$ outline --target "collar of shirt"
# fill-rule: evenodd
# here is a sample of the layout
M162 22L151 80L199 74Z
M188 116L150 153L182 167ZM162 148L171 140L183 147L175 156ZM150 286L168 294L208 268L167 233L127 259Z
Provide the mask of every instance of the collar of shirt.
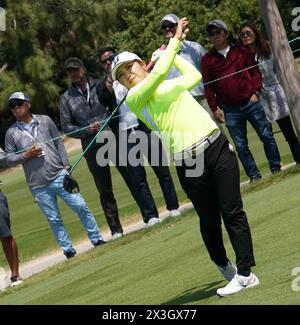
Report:
M87 80L87 85L86 92L83 92L80 87L76 86L76 89L85 97L87 102L89 103L90 99L90 88L89 83Z
M30 123L28 124L22 121L17 121L17 125L20 130L23 131L25 131L24 130L28 132L32 135L33 135L34 128L38 126L39 124L38 120L37 119L33 113L32 115L32 119Z
M220 52L216 50L214 46L211 50L211 53L216 54L218 54L223 55L219 53ZM227 44L230 46L228 47L230 47L228 52L234 48L236 47L236 45L232 43Z
M225 49L219 50L218 53L219 53L225 57L226 58L228 53L230 50L230 46L228 45Z

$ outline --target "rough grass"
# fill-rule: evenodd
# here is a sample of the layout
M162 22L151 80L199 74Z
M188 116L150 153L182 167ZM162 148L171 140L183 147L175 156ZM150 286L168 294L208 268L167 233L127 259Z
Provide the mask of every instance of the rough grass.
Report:
M291 275L293 268L300 266L298 248L300 244L299 229L299 216L300 210L298 192L300 178L299 167L278 175L266 178L253 186L248 186L244 193L244 204L252 232L257 266L253 269L262 282L259 286L223 300L214 295L217 288L226 284L210 260L199 234L198 218L193 211L175 220L169 220L160 225L131 234L123 238L91 251L29 279L22 286L0 294L0 304L99 304L104 305L127 304L140 304L144 305L159 304L265 304L299 304L299 292L292 291L292 282L296 277ZM234 256L225 230L224 235L229 257L234 261Z

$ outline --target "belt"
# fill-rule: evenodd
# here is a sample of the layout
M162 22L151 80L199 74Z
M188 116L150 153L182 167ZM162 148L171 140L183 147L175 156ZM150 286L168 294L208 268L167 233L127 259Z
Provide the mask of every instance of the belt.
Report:
M210 135L203 139L202 139L190 147L186 149L181 152L174 155L175 160L189 157L194 157L203 152L212 144L217 140L221 133L220 129L215 129Z
M221 104L220 107L224 110L228 109L229 108L233 108L233 109L237 107L244 106L245 106L249 103L250 99L251 98L244 100L237 104L231 105L225 105Z
M199 103L205 98L205 95L200 95L196 96L193 96L195 100Z

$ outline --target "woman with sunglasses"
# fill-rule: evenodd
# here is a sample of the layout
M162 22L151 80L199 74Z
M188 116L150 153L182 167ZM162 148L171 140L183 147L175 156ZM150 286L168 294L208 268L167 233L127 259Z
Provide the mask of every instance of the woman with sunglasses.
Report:
M294 159L297 164L300 163L300 144L293 128L288 105L283 88L280 84L274 60L269 43L264 38L253 22L245 22L240 28L240 39L243 44L248 47L255 56L256 61L259 63L259 68L262 75L262 82L263 86L260 95L267 119L271 123L277 122L278 125L283 135L288 143Z

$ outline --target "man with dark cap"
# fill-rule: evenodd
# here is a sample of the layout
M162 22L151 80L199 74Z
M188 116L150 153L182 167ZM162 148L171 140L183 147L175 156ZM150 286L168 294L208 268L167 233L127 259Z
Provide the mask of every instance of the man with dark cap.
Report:
M100 128L102 123L108 118L112 110L116 104L115 100L109 99L109 104L103 100L106 96L103 82L89 78L84 64L81 59L74 57L70 57L65 62L65 69L72 83L71 87L61 96L60 103L60 118L62 127L65 133L74 132L69 136L81 139L83 151L89 145ZM102 141L97 139L86 152L85 156L89 170L93 176L97 189L100 195L100 201L112 235L112 239L117 239L123 235L123 229L119 217L117 203L114 196L110 168L109 164L103 164L99 165L97 161L97 152L103 145ZM121 166L115 161L113 161L138 205L140 206L140 201L134 187L134 182L130 174L125 166ZM118 132L118 119L113 119L105 131L111 131ZM151 209L151 217L158 218L158 213L153 200L153 209ZM89 127L83 130L81 129L89 125Z
M257 133L260 139L263 143L266 156L269 162L269 166L272 173L276 173L280 171L280 157L276 143L259 98L259 92L262 86L262 79L254 58L249 49L244 46L236 46L229 41L229 32L227 26L224 21L216 19L211 21L207 26L207 34L209 39L213 46L211 50L205 54L202 60L201 68L205 85L205 92L207 100L216 120L221 123L224 123L223 113L224 113L226 126L235 144L237 152L246 173L252 182L260 179L261 175L256 165L253 157L248 146L247 131L247 121L249 121ZM217 78L218 82L214 82Z
M18 250L16 241L11 232L10 214L7 199L0 189L0 239L2 244L4 255L5 253L6 258L11 270L11 286L13 287L18 285L22 283L22 279L19 275L19 267ZM4 168L7 167L5 155L2 149L0 147L0 168ZM0 187L2 183L0 180Z
M77 214L91 242L95 247L104 244L104 242L95 219L80 193L72 194L65 190L63 186L63 181L67 174L70 166L66 151L58 130L53 121L47 115L41 115L31 114L29 97L22 92L15 92L9 98L8 105L17 122L8 129L5 138L5 150L7 154L7 162L8 166L15 166L21 163L25 173L27 184L36 202L48 221L54 236L57 242L63 250L64 255L69 259L76 255L76 251L72 245L71 241L63 223L57 202L57 197L59 197ZM51 141L48 139L56 139Z

